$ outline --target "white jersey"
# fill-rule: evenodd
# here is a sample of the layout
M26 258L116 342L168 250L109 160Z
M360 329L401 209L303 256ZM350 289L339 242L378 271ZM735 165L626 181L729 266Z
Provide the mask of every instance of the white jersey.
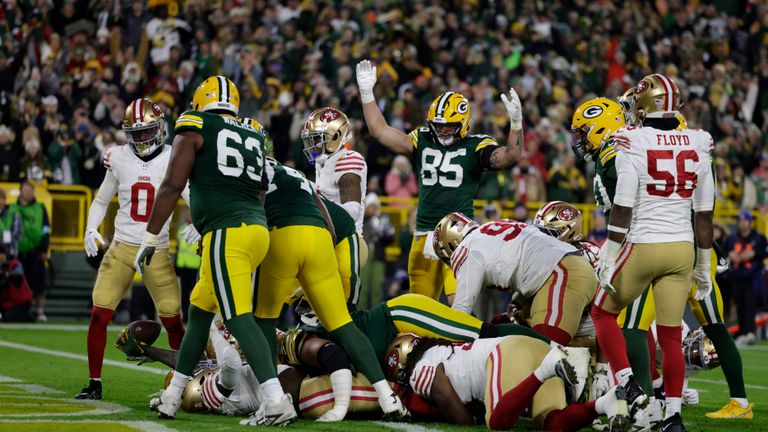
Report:
M661 130L650 127L628 127L620 129L613 137L617 151L616 168L618 178L614 204L633 208L632 219L627 239L631 243L659 243L685 241L693 242L693 232L691 211L712 211L714 204L714 181L712 177L710 152L713 148L713 140L709 133L699 130Z
M352 215L355 219L356 227L358 234L362 234L364 211L363 199L366 195L367 183L367 164L362 155L355 151L343 148L322 162L319 161L315 164L317 192L326 198L342 207L338 183L342 176L350 173L358 176L360 184L361 196L360 204L362 208L358 215Z
M249 365L244 363L240 370L240 377L237 382L233 391L223 402L218 408L214 408L214 412L225 415L236 416L241 416L248 415L256 411L264 400L264 396L257 379Z
M171 146L165 145L160 154L146 162L137 157L129 145L123 145L112 148L109 153L109 168L92 204L87 221L87 229L97 229L102 221L113 196L117 193L119 206L115 220L115 229L114 240L133 245L140 245L142 241L154 202L156 193L165 176L171 153ZM170 217L158 235L160 248L168 248ZM188 190L182 195L188 203Z
M492 287L503 290L514 290L529 298L536 294L560 261L566 254L576 252L576 248L540 231L537 227L512 220L497 220L483 225L468 234L461 242L451 257L451 267L457 280L456 293L452 308L467 313L471 312L483 287Z
M483 401L487 381L486 370L486 363L490 355L504 338L477 339L473 342L459 343L452 346L438 346L428 349L416 364L409 379L410 385L414 392L426 398L430 398L431 390L437 368L442 362L446 374L458 396L464 404L474 401Z

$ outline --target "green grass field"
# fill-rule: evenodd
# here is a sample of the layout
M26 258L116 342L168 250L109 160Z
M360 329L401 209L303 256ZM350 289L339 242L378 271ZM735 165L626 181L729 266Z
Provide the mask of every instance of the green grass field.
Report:
M117 334L117 328L110 328L104 371L104 399L100 403L75 401L72 396L86 384L88 374L85 339L85 325L0 325L0 431L66 431L79 432L102 431L169 431L216 431L243 430L238 419L211 415L193 415L181 413L175 421L161 422L147 408L150 396L162 388L165 370L155 365L137 367L125 361L121 353L111 345ZM691 379L691 387L699 389L700 401L698 405L684 407L683 414L690 432L768 431L768 344L764 343L742 351L744 370L750 400L756 403L755 418L750 421L716 421L705 419L704 413L718 408L728 400L728 390L719 369L699 374ZM440 424L399 424L364 421L346 421L339 424L325 424L301 421L290 428L297 430L366 432L387 430L411 432L485 430L482 426L469 428ZM521 421L516 429L532 430L531 422ZM165 335L158 342L166 343Z

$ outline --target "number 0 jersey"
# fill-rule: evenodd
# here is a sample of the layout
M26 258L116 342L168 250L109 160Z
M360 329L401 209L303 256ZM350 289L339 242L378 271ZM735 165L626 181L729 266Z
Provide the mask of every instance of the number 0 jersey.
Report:
M631 128L620 129L613 137L617 154L616 159L617 183L614 204L634 208L627 240L633 243L662 243L683 241L694 242L691 220L691 209L698 211L711 211L714 206L714 182L711 169L711 152L713 148L713 140L709 133L699 130L662 130L650 127Z
M322 196L341 206L340 192L338 182L344 175L349 174L355 175L360 184L361 196L360 205L365 208L363 201L366 195L367 179L367 164L364 158L358 152L344 148L332 155L324 162L315 164L316 176L316 186L317 190ZM362 235L364 212L360 212L355 223L357 232Z
M263 189L262 178L264 163L266 133L255 120L195 111L186 111L176 121L174 133L193 132L202 136L203 144L197 154L190 178L191 210L194 225L201 235L220 228L239 227L244 223L248 225L266 225L266 219L261 193Z
M500 220L485 224L471 232L463 239L453 254L451 260L451 267L457 279L456 295L451 308L467 313L471 312L483 287L495 287L503 290L512 289L529 298L535 295L565 255L577 251L575 247L543 233L536 227L512 220Z
M483 171L481 163L481 154L483 150L489 151L499 146L492 137L484 135L469 135L449 146L444 146L437 142L428 128L423 127L414 130L409 134L413 147L413 157L418 179L418 203L416 231L424 233L432 231L443 216L453 212L460 212L471 217L474 213L473 201L478 191Z
M157 156L146 162L136 156L129 145L113 147L110 151L110 166L95 198L88 216L87 229L97 229L102 221L112 197L117 193L119 206L115 220L115 229L114 240L134 245L141 244L146 227L154 202L156 192L165 176L171 153L171 146L165 145ZM170 218L159 232L160 248L168 247Z

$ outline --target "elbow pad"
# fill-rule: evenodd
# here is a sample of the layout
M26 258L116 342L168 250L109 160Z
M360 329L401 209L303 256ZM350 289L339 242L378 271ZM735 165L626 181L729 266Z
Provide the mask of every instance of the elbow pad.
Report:
M361 203L353 201L349 201L341 204L344 209L349 213L353 220L357 222L361 218L363 214L363 207Z

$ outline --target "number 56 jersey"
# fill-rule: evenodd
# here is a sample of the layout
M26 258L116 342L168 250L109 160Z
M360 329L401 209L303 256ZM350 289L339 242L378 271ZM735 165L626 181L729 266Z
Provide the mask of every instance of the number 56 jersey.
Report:
M627 238L630 243L662 243L684 241L693 242L693 229L691 221L691 211L712 211L714 204L715 187L711 166L711 153L714 147L711 135L705 131L688 129L678 130L662 130L651 127L626 127L618 131L613 137L617 152L616 161L617 183L614 204L633 208L632 220Z

